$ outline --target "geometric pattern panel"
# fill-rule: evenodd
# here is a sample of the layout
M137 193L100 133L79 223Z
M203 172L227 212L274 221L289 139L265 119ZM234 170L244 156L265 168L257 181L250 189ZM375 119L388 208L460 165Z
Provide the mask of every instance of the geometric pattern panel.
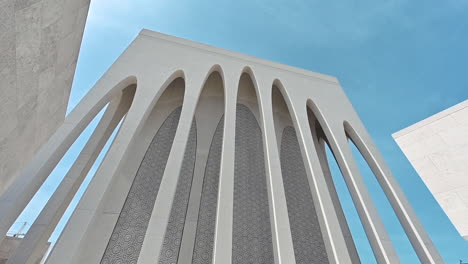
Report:
M148 148L137 172L127 196L101 261L101 264L128 263L136 263L138 259L158 191L175 135L181 112L181 107L177 107L167 118L161 126L152 140Z
M294 128L288 125L283 131L281 146L280 160L289 218L292 237L296 261L298 263L329 263L323 239L307 177L298 140Z
M184 156L173 202L167 228L165 232L165 236L161 250L158 264L173 264L177 263L184 228L185 224L186 216L194 172L195 161L196 157L196 125L193 120Z
M192 262L194 264L207 264L212 263L213 249L216 220L219 177L221 156L224 122L224 115L218 124L212 140L208 156L204 177L198 217L196 234Z
M261 131L255 117L248 107L242 104L237 104L235 138L235 163L234 186L233 228L232 255L232 264L238 264L253 263L270 264L274 263L271 228L270 223L268 196L267 190L263 149L263 144Z

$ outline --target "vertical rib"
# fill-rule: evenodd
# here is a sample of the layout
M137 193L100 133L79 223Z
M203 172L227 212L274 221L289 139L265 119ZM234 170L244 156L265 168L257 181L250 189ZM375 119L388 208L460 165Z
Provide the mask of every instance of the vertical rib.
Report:
M353 263L360 263L360 259L350 230L342 208L333 180L332 175L330 171L329 163L327 158L325 146L326 142L323 138L318 138L314 135L314 141L316 145L318 157L329 189L329 193L331 197L337 215L341 230L345 239L349 253Z
M242 264L247 262L258 263L274 263L268 200L268 189L267 191L263 147L263 143L261 131L255 117L248 107L242 104L238 104L236 116L235 159L234 190L233 233L232 263L237 264Z
M152 140L145 154L128 193L127 197L102 258L101 263L113 263L119 260L128 263L137 262L152 210L160 185L161 181L175 134L180 115L181 108L179 107L168 116Z
M158 262L160 264L172 264L178 262L180 247L186 219L187 208L189 200L191 186L194 173L194 168L196 156L197 138L196 125L195 120L192 124L183 160L179 178L177 185L175 194L164 239Z
M274 109L278 111L279 105L271 105L277 103L274 97L279 95L276 87L269 87L265 84L264 90L273 92L266 92L261 104L260 112L262 116L263 126L263 135L265 140L264 145L267 177L266 178L269 202L268 202L271 219L271 228L275 259L275 263L283 264L292 263L296 263L291 232L290 221L288 217L288 210L282 174L285 172L281 170L280 157L276 133L281 133L281 131L275 131L275 121L273 113L278 114Z
M225 114L223 136L219 183L218 201L217 206L215 235L214 241L213 258L213 264L230 264L232 260L232 240L233 210L234 171L235 132L236 112L236 103L238 78L231 72L226 69L225 82Z
M42 257L41 249L47 245L47 241L76 193L76 192L91 168L100 152L116 127L129 108L133 99L134 90L127 91L110 102L100 121L85 146L68 172L31 227L12 257L8 261L8 263L23 264L32 264L38 259Z
M293 127L289 126L283 130L281 145L281 167L283 175L288 208L288 213L291 225L291 230L294 247L294 251L297 263L311 263L324 264L329 262L316 212L308 182L295 131Z
M330 141L330 147L334 154L349 190L359 215L376 258L379 263L387 263L391 264L395 263L399 263L399 259L391 242L364 183L348 143L343 132L342 136Z
M162 259L162 254L168 253L163 251L166 232L170 219L171 210L173 203L179 179L181 173L186 173L187 163L183 163L186 148L189 142L189 137L191 129L198 97L198 91L200 91L202 81L197 78L194 80L187 80L183 106L180 119L173 144L169 156L162 180L160 189L153 209L148 227L138 261L138 263L152 263Z
M208 156L203 183L198 218L195 240L192 260L191 263L196 264L205 264L212 263L213 258L214 240L216 221L216 214L218 194L220 166L222 151L224 116L219 122L212 140Z
M308 123L303 121L308 119L307 112L301 109L300 111L294 110L293 121L297 130L299 144L302 150L303 158L309 185L315 204L317 214L320 224L325 245L327 250L327 254L331 263L351 263L352 261L346 241L342 232L335 232L340 229L340 223L331 197L329 188L320 165L315 146L311 133L310 127Z
M79 263L78 259L84 257L91 258L93 263L97 263L101 257L106 245L104 244L93 245L94 248L103 249L97 255L95 251L84 254L79 250L84 246L83 243L91 234L88 233L95 218L101 208L101 202L107 191L109 186L117 172L125 170L122 165L123 161L126 157L129 147L139 132L166 84L167 79L160 78L151 82L140 80L135 96L134 100L111 146L96 173L96 175L90 183L79 203L74 211L51 253L47 261L48 264ZM152 89L154 82L159 83L159 89Z
M223 78L219 72L221 69L216 66L212 68L218 70L211 73L205 83L198 102L195 114L195 119L197 123L197 149L194 173L192 187L190 191L190 197L178 261L179 264L189 264L195 261L194 250L196 243L203 248L203 253L197 254L199 256L203 255L204 263L212 262L214 232L216 219L217 191L218 190L223 128L224 100L224 91Z
M115 83L107 78L103 77L94 88L90 91L67 117L64 122L44 145L40 149L36 154L27 167L23 169L15 180L0 198L0 244L8 230L29 202L71 145L94 117L107 102L106 100L112 90L120 89L121 90L131 84L134 80L129 78L116 85L111 85Z
M352 140L363 156L380 184L391 204L411 243L422 263L443 263L443 260L415 213L406 197L396 181L390 170L377 150L371 139L363 128L362 134L366 140L362 140L359 136L349 124L345 121L345 129L348 135Z

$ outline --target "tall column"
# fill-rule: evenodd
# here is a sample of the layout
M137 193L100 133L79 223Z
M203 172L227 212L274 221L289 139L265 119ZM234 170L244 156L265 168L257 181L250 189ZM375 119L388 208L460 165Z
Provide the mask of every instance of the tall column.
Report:
M105 144L108 139L130 106L133 99L133 91L129 91L119 96L110 102L105 112L96 128L78 157L40 214L31 227L12 257L6 263L23 264L33 264L37 259L41 258L41 250L47 245L47 241L85 178Z
M134 78L128 78L116 85L115 80L123 80L118 76L113 76L109 71L97 84L98 88L90 91L67 117L64 122L49 140L41 148L29 164L18 176L9 188L0 198L0 244L11 226L29 202L71 145L89 123L108 101L115 91L121 90L134 83ZM106 83L106 87L98 85Z
M271 220L272 239L275 259L275 263L280 264L296 263L290 226L284 186L281 171L281 166L280 159L276 137L273 115L272 98L272 82L269 83L267 78L263 79L261 75L257 74L256 78L259 88L259 110L263 129L264 147L265 156L266 176Z
M232 240L233 218L233 204L234 182L235 133L236 119L236 112L237 94L239 79L241 72L234 69L225 68L225 110L224 129L219 185L219 193L218 198L215 236L214 241L213 264L228 264L232 262Z
M210 219L206 212L210 211L211 206L202 207L207 200L202 197L213 197L211 193L204 193L213 188L212 181L219 180L219 166L217 172L214 172L212 168L214 163L220 164L220 155L216 155L217 145L217 136L222 137L224 120L224 85L221 75L222 71L218 68L212 72L205 83L198 102L195 114L197 135L196 144L196 159L191 191L183 233L179 251L178 264L189 264L194 262L194 250L200 250L203 246L195 247L196 240L204 241L207 247L214 246L210 243L214 237L208 238L203 234L208 229L206 219ZM199 259L203 258L201 254L198 254ZM214 234L214 226L212 230ZM216 177L216 179L211 178Z
M83 258L91 260L86 263L95 263L99 262L102 255L103 249L98 252L81 252L80 247L83 242L82 240L87 236L90 225L95 217L97 212L101 209L101 202L111 182L118 171L125 170L122 166L124 160L128 154L128 150L135 137L139 132L144 124L148 116L165 87L180 74L175 73L170 76L162 73L160 74L148 74L140 77L133 102L106 156L102 162L94 177L69 220L66 227L62 233L50 255L47 262L48 264L79 263L78 259ZM159 87L159 89L154 89L154 87Z
M199 95L203 86L203 83L206 72L201 73L196 71L187 74L185 94L183 106L176 133L163 176L145 236L138 261L139 264L154 263L158 261L161 251L175 194L187 143Z
M290 107L289 105L295 127L298 136L299 144L301 148L308 179L317 212L317 216L319 220L330 263L351 263L352 259L347 246L346 240L342 232L335 232L340 229L340 223L331 198L326 180L320 166L320 162L315 149L314 143L309 125L306 121L308 118L305 109L305 103L296 105L293 99ZM296 102L302 102L302 98L298 98Z
M444 262L411 206L409 202L376 147L367 133L364 127L360 125L361 132L359 136L350 125L346 121L345 129L365 159L378 181L385 193L409 239L418 256L422 263L442 263ZM360 135L365 139L363 140Z
M330 196L335 208L335 209L342 232L347 245L348 250L352 261L352 263L360 263L360 261L355 244L346 219L343 211L341 205L330 170L329 163L326 153L325 145L326 143L325 139L317 137L313 135L314 139L314 143L317 147L317 153L324 175L325 179L327 183Z
M338 130L335 135L328 134L327 137L329 140L331 148L335 156L357 210L378 263L386 263L391 264L400 262L389 237L374 205L361 176L353 155L344 133L343 129L340 134ZM327 135L327 133L325 126L324 130Z

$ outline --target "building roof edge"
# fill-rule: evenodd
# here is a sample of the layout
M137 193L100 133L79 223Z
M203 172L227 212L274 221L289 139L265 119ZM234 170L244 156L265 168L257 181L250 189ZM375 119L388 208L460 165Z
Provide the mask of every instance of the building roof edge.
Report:
M392 137L395 139L410 133L417 129L434 122L442 118L454 113L467 107L468 107L468 99L467 99L453 106L441 111L418 122L403 129L392 134Z
M337 77L315 72L292 66L275 62L260 58L225 49L181 38L169 35L151 30L147 29L142 29L139 34L140 35L148 36L154 38L177 43L182 45L215 53L220 54L231 57L235 57L240 58L244 60L280 69L315 78L334 83L339 84Z

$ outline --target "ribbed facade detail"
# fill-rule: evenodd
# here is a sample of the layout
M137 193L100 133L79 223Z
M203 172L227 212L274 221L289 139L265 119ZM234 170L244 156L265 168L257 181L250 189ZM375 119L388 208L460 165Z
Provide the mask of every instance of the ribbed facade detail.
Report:
M248 107L242 104L237 104L236 121L235 156L234 187L233 235L232 259L232 263L236 264L251 263L261 263L263 264L274 263L267 191L263 147L263 143L261 131L256 118Z
M317 216L304 165L301 156L300 148L294 128L289 126L284 129L282 135L280 155L282 172L285 191L294 250L297 263L311 263L322 264L329 263L323 238Z
M220 164L222 152L222 143L224 116L219 122L212 140L208 156L203 183L199 210L197 227L192 262L194 264L207 264L212 263L214 240L216 221L216 215L218 195Z
M194 173L194 165L196 157L195 153L197 144L196 133L196 123L193 121L191 128L185 152L174 198L167 228L165 232L165 236L159 259L158 264L168 264L177 263L186 218L187 208L189 200L190 190Z
M157 196L164 171L174 138L181 112L181 107L177 107L166 119L154 137L143 159L136 175L109 241L108 245L104 253L101 264L124 263L135 263L138 259L154 204Z
M105 106L104 113L82 151L24 238L8 264L32 264L42 257L39 252L48 246L48 240L114 130L118 129L106 154L47 259L45 264L120 263L145 264L230 264L359 263L359 258L327 166L324 144L328 144L338 165L378 263L394 264L400 260L360 173L349 144L349 139L356 145L376 177L414 249L422 263L437 264L443 261L400 187L370 137L336 78L149 31L144 29L76 107L67 116L65 121L0 197L0 241L83 130ZM308 111L314 116L309 124Z

